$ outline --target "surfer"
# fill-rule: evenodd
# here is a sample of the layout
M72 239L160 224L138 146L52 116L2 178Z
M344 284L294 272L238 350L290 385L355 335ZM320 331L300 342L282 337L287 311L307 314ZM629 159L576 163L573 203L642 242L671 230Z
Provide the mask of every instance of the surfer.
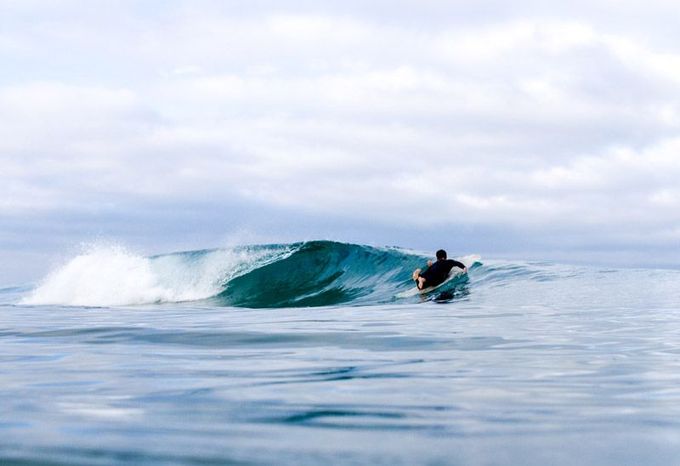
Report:
M436 252L437 262L428 261L428 267L425 271L421 272L421 269L416 269L413 273L413 279L416 283L417 288L421 290L425 288L434 287L439 285L447 279L452 268L457 267L463 270L463 274L467 272L467 267L461 262L451 259L447 259L447 254L445 250L441 249Z

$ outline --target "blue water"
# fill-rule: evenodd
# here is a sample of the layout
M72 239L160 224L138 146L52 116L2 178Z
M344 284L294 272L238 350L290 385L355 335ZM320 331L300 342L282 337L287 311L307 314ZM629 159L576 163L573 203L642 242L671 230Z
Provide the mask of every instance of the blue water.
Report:
M424 258L407 251L318 242L227 251L211 250L143 258L118 250L90 251L72 260L36 286L0 290L0 393L0 465L219 464L276 464L667 465L680 463L680 271L580 267L546 263L513 263L484 258L471 269L468 277L452 283L446 300L432 296L397 299L394 295L409 288L409 269ZM289 261L325 271L322 278L310 287L298 281ZM373 260L381 275L365 286L358 277L366 276ZM297 289L297 294L277 294L277 282ZM90 267L106 271L105 285ZM137 303L97 305L95 301Z

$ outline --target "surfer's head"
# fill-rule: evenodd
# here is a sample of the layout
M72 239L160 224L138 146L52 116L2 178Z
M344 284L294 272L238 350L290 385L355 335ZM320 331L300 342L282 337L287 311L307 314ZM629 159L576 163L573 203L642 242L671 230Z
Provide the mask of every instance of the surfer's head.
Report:
M445 250L441 249L436 252L436 256L437 260L446 260L447 258L447 254Z

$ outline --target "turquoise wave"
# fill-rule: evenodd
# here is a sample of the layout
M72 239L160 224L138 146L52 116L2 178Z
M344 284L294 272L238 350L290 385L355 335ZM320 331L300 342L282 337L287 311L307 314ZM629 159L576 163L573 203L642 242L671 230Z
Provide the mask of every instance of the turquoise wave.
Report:
M226 281L224 290L214 299L219 305L263 308L305 306L322 306L353 303L358 305L387 303L397 301L397 293L414 286L410 275L415 268L424 266L426 259L421 255L395 248L377 248L368 246L327 241L314 241L286 246L292 248L292 252L284 257ZM453 298L459 285L468 281L462 278L451 282L427 298Z
M411 276L413 269L425 267L428 256L399 248L382 248L330 241L312 241L289 244L273 244L181 252L148 257L140 256L122 247L105 245L87 250L47 276L42 282L19 300L21 304L39 305L98 306L122 306L178 302L204 302L209 305L262 308L382 304L396 302L415 302L430 299L449 300L468 293L469 275L455 278L425 296L414 292ZM475 255L459 259L467 264L473 274L483 266L474 262ZM486 280L493 280L492 274L479 274Z

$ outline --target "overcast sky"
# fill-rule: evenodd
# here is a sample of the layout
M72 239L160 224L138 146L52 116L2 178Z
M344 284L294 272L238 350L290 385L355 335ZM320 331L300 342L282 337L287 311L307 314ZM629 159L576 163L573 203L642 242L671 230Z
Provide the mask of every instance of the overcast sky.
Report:
M83 241L114 240L145 253L220 246L242 242L289 241L320 238L427 249L443 246L454 252L518 258L680 265L680 12L676 1L338 1L140 1L0 0L0 285L34 279Z

